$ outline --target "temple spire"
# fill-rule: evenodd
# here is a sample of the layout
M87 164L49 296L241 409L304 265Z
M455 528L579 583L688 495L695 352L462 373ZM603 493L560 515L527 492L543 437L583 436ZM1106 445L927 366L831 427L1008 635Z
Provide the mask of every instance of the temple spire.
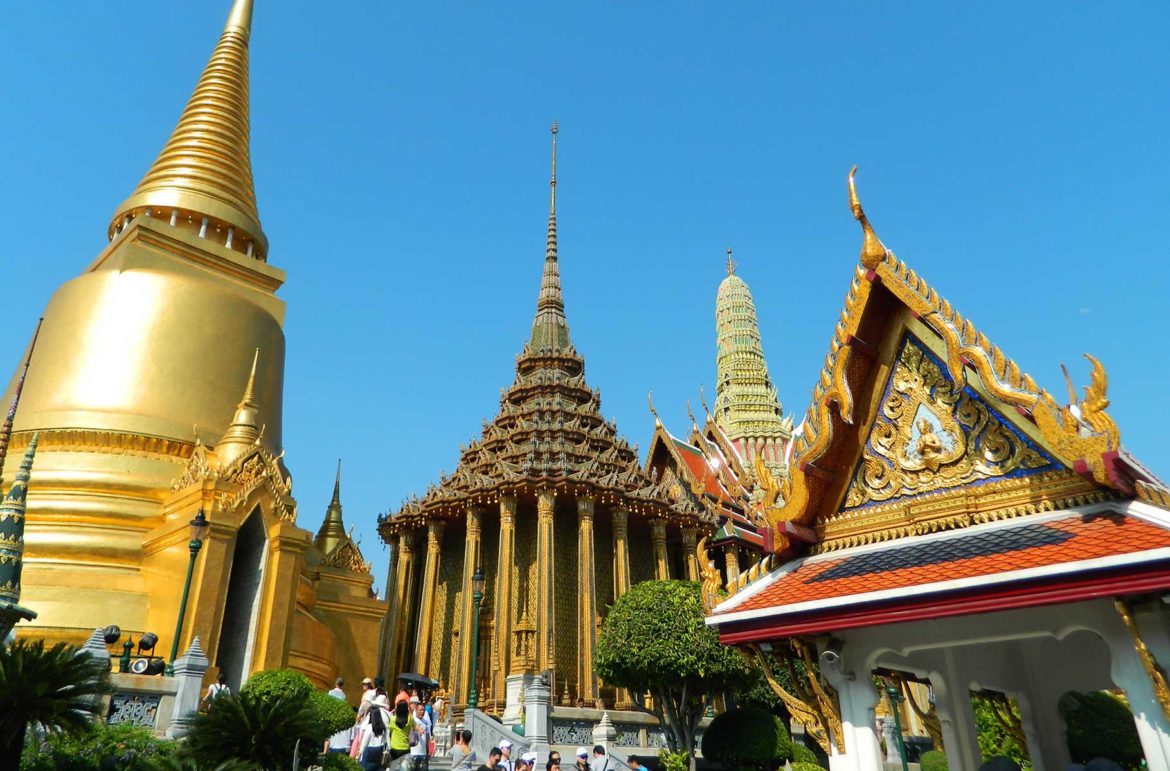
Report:
M226 465L242 455L249 449L258 443L263 433L263 426L260 421L260 410L255 391L255 380L258 363L259 347L254 352L254 356L249 376L241 400L238 404L231 423L215 447L216 452L222 463Z
M250 138L248 51L254 0L235 0L222 34L171 137L132 195L118 208L109 230L111 239L125 221L145 212L200 227L201 236L210 237L208 229L219 231L218 242L264 260L268 244L259 222L250 157Z
M11 487L0 501L0 641L4 638L18 620L30 620L36 617L36 613L19 606L21 591L21 580L27 495L27 490L38 442L39 434L33 434Z
M31 361L41 329L44 318L40 319L29 347L27 355L3 424L0 428L0 495L3 491L3 470L12 433L15 417Z
M556 201L556 146L558 126L555 121L551 127L552 143L550 191L550 206L544 267L530 344L534 352L543 350L564 351L569 345L569 337L559 273L557 242Z
M328 555L348 538L344 527L340 497L340 484L341 460L338 461L332 498L328 506L324 520L317 534L314 542L324 555Z
M732 249L728 246L726 249L726 266L728 275L734 275L735 271L735 264L732 258Z

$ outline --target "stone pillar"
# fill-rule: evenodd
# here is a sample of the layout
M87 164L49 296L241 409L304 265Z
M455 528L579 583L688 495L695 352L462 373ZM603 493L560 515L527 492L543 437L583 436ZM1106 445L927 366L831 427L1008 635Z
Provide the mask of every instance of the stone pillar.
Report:
M497 565L492 601L494 612L494 628L492 644L492 687L490 696L493 701L503 701L506 691L506 679L510 671L510 653L513 627L515 622L512 611L512 605L516 564L514 553L515 543L515 521L517 510L517 497L503 494L500 498L500 523Z
M1159 700L1153 683L1143 664L1139 646L1144 646L1153 656L1165 655L1168 641L1160 603L1156 602L1153 614L1139 610L1135 611L1133 621L1142 641L1135 640L1131 631L1127 630L1120 620L1113 621L1102 632L1111 653L1111 677L1114 683L1124 691L1134 716L1136 728L1149 769L1170 768L1170 723Z
M460 600L460 623L456 669L451 696L451 706L466 704L471 685L470 681L471 661L473 650L474 632L478 619L475 614L473 579L476 570L482 566L480 553L482 533L481 522L484 509L478 506L469 506L466 511L466 527L462 585L462 592Z
M738 555L738 547L733 541L724 545L724 552L726 571L726 579L729 592L732 592L740 574L740 569Z
M537 639L537 669L551 671L555 679L555 661L553 649L554 641L554 589L553 580L555 491L548 489L538 492L537 555L537 608L536 617Z
M201 647L199 637L195 637L187 651L174 662L175 678L179 681L170 723L165 734L170 739L177 739L186 735L196 716L201 697L203 675L209 667L209 662Z
M525 691L525 735L532 743L530 749L538 754L538 762L542 763L547 760L549 749L549 718L551 698L550 684L542 677L536 677L527 684Z
M419 603L416 643L416 655L415 672L430 676L430 661L433 639L434 600L437 589L440 564L442 540L445 524L442 520L432 519L427 522L427 545Z
M693 527L684 527L681 529L683 554L686 576L687 581L699 581L699 567L697 555L697 529Z
M590 496L577 497L578 529L578 668L577 673L578 697L584 699L589 707L594 707L599 696L598 681L594 674L593 666L596 641L596 621L597 613L595 569L594 519L595 501Z
M612 745L616 744L617 731L609 717L607 711L604 711L600 721L592 730L592 738L594 745L599 745L603 747L608 755Z
M664 519L656 518L651 521L651 528L652 550L655 567L655 579L660 580L666 580L670 578L666 542L666 523Z
M390 647L391 654L387 677L392 677L403 670L407 659L409 622L413 613L414 593L414 533L407 531L398 536L398 555L394 586L388 588L388 595L391 599L390 609L392 632Z

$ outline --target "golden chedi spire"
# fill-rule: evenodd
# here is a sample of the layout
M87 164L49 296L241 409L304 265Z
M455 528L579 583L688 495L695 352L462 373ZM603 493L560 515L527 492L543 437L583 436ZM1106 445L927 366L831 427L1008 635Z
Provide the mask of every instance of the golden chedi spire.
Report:
M328 555L348 538L344 526L340 496L340 484L341 460L338 461L332 498L328 506L324 520L317 534L314 542L324 555Z
M556 198L556 145L558 126L555 121L551 128L552 142L550 192L550 209L546 245L546 256L531 339L531 347L534 352L547 351L563 352L570 346L569 334L559 273L557 245Z
M221 36L172 135L134 192L117 210L108 231L112 239L122 225L142 213L165 218L185 218L204 232L210 227L224 232L220 239L231 248L263 260L267 254L267 240L261 228L254 189L250 155L248 48L252 17L253 0L236 0Z
M784 419L776 388L770 376L763 350L755 306L748 285L734 271L735 267L729 247L726 252L728 274L719 285L716 302L717 378L714 416L717 424L736 446L746 464L752 464L756 456L762 457L770 469L778 471L783 467L783 444L791 436L791 423Z
M265 427L261 421L260 406L257 400L255 382L260 350L257 348L254 353L252 364L243 395L236 408L232 421L218 443L215 446L216 454L225 466L241 456L260 441Z

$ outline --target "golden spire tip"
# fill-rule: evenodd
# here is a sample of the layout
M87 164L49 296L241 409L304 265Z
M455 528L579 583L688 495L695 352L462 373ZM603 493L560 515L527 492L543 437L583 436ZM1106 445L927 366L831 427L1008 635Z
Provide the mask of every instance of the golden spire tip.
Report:
M250 34L253 12L253 0L235 0L224 29L225 32L232 29L237 29L242 31L247 38Z
M726 264L728 275L734 275L735 269L735 264L732 258L732 250L729 245L726 249Z

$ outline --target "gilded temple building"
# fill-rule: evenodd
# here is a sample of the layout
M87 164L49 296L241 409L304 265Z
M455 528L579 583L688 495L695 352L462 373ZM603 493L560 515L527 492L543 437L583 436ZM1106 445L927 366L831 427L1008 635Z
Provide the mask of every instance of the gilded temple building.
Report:
M559 274L556 223L556 127L554 123L552 179L546 253L532 332L516 361L515 381L501 395L499 412L461 452L456 470L380 522L379 534L392 548L383 671L417 670L446 685L457 711L467 704L473 643L472 574L481 566L487 581L479 623L480 655L477 682L480 708L515 713L524 676L547 670L560 703L621 704L627 699L599 682L593 671L594 649L605 608L634 583L655 578L698 577L696 543L714 527L703 508L669 497L664 481L642 471L635 451L600 412L600 393L586 384L583 359L571 342Z
M281 426L284 361L284 302L275 295L286 274L269 262L269 243L260 222L250 162L248 64L253 2L238 0L175 130L138 186L108 221L108 244L79 275L58 288L46 307L14 426L4 478L12 479L34 436L39 437L35 472L28 487L21 602L39 614L34 623L19 626L20 633L82 643L96 627L116 624L135 639L152 630L167 650L174 633L188 559L188 522L202 508L211 526L195 567L179 649L198 635L214 666L235 684L257 669L292 665L323 684L339 672L352 678L374 669L374 652L352 640L377 638L384 604L371 597L369 569L342 527L338 489L318 539L299 525L290 476L283 462ZM10 400L21 378L15 376L5 398Z

